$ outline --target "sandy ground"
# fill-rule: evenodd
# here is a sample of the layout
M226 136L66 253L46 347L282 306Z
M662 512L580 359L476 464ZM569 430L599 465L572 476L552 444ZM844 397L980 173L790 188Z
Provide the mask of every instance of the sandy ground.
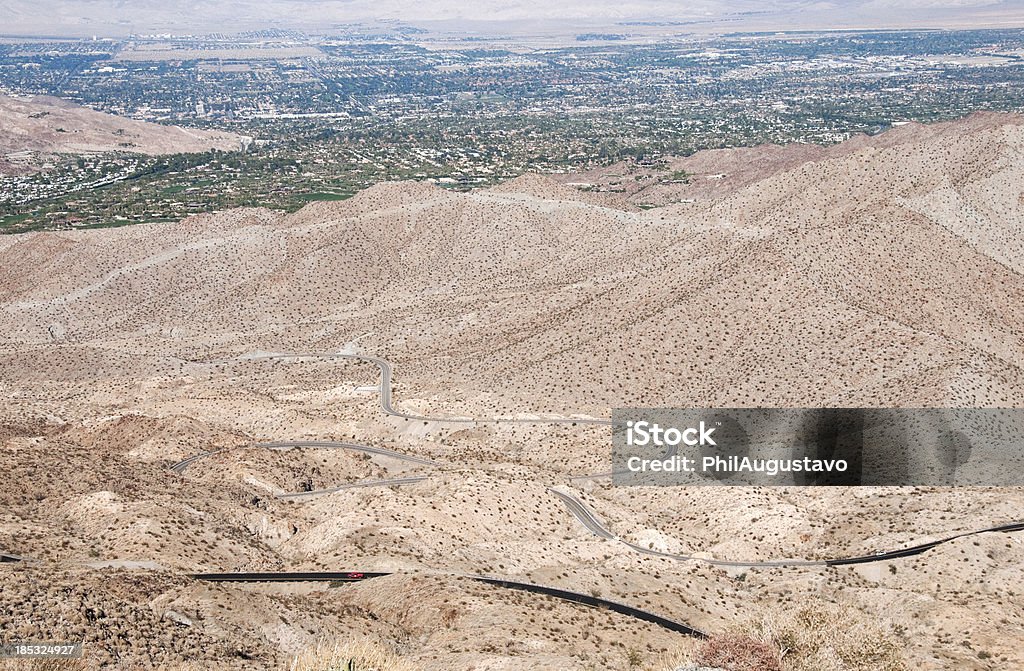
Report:
M18 97L0 96L0 173L18 173L38 169L46 156L57 154L83 154L118 151L145 154L160 154L200 152L212 149L238 150L242 137L228 132L191 129L139 121L99 112L56 98L46 96Z
M832 150L764 148L680 159L687 168L727 173L710 189L650 210L535 176L464 195L421 184L380 184L343 203L316 203L292 215L244 209L172 224L0 237L0 445L0 549L35 561L0 566L0 626L10 638L86 638L94 661L130 667L198 660L213 668L274 668L321 638L376 637L424 668L545 669L625 668L629 659L655 669L687 639L621 616L467 582L457 574L502 575L621 600L716 633L783 609L862 619L902 651L906 665L926 669L1017 668L1021 658L1023 539L1008 533L965 538L914 558L856 567L731 570L649 557L589 534L546 489L555 485L577 494L620 536L656 549L727 559L820 558L869 553L1023 517L1021 490L944 489L612 488L606 480L570 481L572 476L608 470L608 429L565 425L455 425L385 417L378 407L375 367L351 361L207 363L254 352L345 351L380 356L395 364L395 404L411 413L471 416L605 416L616 406L1020 406L1024 400L1022 204L1024 127L1016 116L982 115L953 126L906 129ZM308 570L401 571L390 578L332 588L214 585L191 581L189 571ZM241 450L262 441L300 438L359 442L436 460L433 468L338 450ZM305 502L277 499L280 492L407 475L428 476L416 485L346 490ZM168 466L193 454L225 449L177 475Z

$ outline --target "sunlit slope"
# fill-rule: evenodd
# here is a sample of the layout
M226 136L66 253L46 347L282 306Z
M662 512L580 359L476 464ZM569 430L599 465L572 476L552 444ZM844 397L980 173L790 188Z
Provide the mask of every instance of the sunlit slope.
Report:
M207 151L211 149L238 150L241 137L229 132L192 129L147 122L100 112L57 98L45 96L21 97L0 96L0 154L30 151L43 153L74 154L121 151L145 154L166 154Z
M476 412L512 407L602 413L614 405L928 404L1017 405L1024 402L1024 237L1022 213L1024 127L1016 116L984 115L935 129L903 128L769 173L715 200L638 212L604 206L591 195L534 176L468 195L412 183L378 185L345 202L313 204L292 215L247 209L193 218L177 224L19 236L0 243L0 321L9 349L49 347L66 353L87 345L126 353L126 367L140 355L193 357L261 350L335 350L348 345L392 359L410 392L432 395L439 406L455 404Z

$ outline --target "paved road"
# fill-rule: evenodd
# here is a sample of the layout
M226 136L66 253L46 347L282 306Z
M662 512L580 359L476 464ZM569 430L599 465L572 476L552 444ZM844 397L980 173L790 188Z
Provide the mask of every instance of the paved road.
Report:
M569 510L571 514L577 518L591 533L607 540L617 540L617 537L605 527L601 521L581 502L571 495L562 492L553 488L548 488L548 492L558 497Z
M1024 522L1014 522L972 531L963 532L936 540L894 550L881 551L868 555L821 560L781 559L751 562L724 560L663 552L638 545L622 539L609 530L595 513L574 495L550 488L547 490L562 500L571 514L596 536L622 544L635 551L646 555L682 561L699 561L715 566L739 568L808 567L823 567L873 563L922 554L938 546L958 539L987 533L1024 531Z
M332 449L341 449L388 457L422 465L439 466L438 462L382 448L352 443L325 441L283 441L210 451L192 456L170 467L171 470L181 474L191 465L202 459L235 450L262 448L276 450L287 450L299 448ZM398 486L417 483L428 479L424 477L407 477L366 481L346 484L324 489L296 492L290 492L274 495L280 499L304 500L347 489L380 486Z
M715 566L749 568L792 567L815 567L849 565L884 561L921 554L942 544L973 535L995 532L1009 533L1024 530L1024 522L1016 522L957 534L937 540L889 551L881 551L871 555L823 560L784 559L755 562L730 561L661 552L626 541L614 534L585 504L572 494L549 488L548 491L560 499L570 512L593 534L604 539L620 543L639 553L682 561L701 561ZM408 414L395 410L392 403L392 367L387 361L374 357L350 354L270 354L242 359L207 362L212 363L229 363L233 361L312 358L349 359L375 364L381 372L380 395L380 407L387 414L413 420L468 423L485 422L550 423L573 423L611 425L610 420L562 418L536 420L504 419L479 420L466 418L429 417ZM316 448L321 449L346 449L395 458L424 465L437 466L437 462L381 448L351 443L323 441L283 441L259 444L255 447L270 449ZM426 477L409 477L347 484L328 489L281 494L280 498L302 499L361 486L385 486L407 484L423 481ZM227 450L216 450L191 457L171 466L172 470L181 473L198 460ZM578 476L572 479L584 479L609 476L611 472L586 476ZM0 562L20 561L19 557L0 555Z
M275 353L227 359L206 361L191 361L197 364L229 364L260 360L325 359L347 359L375 365L379 369L381 377L379 388L379 401L381 409L388 415L411 420L444 423L461 423L476 424L499 423L559 424L612 426L612 421L607 419L585 418L543 418L529 419L507 418L474 418L443 416L437 417L416 415L397 410L393 404L393 373L391 364L386 360L376 357L354 354L332 353Z
M260 443L255 447L271 449L314 448L318 449L329 448L350 450L387 457L428 466L440 466L439 462L383 448L344 442L322 441L279 441L281 442Z
M1016 522L958 534L913 546L856 557L821 560L786 559L755 562L730 561L661 552L626 541L614 534L588 506L572 494L549 487L548 492L559 498L573 516L597 537L624 545L637 553L681 561L701 561L714 566L748 568L791 567L822 567L872 563L921 554L937 546L962 538L985 533L1024 531L1024 522ZM583 418L515 419L481 419L453 417L433 417L414 415L395 410L392 400L392 369L387 361L374 357L350 354L272 354L243 359L295 359L306 358L349 359L374 364L380 371L380 407L386 414L410 420L452 423L503 423L611 425L611 420ZM703 638L703 632L652 613L623 604L588 595L537 585L483 576L466 576L478 581L506 588L532 592L594 607L604 608L678 632ZM385 573L348 572L248 573L195 574L191 577L201 580L224 582L283 582L306 581L347 582L389 575ZM284 441L259 444L253 447L268 449L322 448L331 449L346 449L395 458L423 465L438 466L437 462L381 448L357 444L322 441ZM413 477L345 484L331 489L281 494L279 498L302 499L360 486L380 486L421 482L426 477ZM191 457L172 466L171 470L180 474L198 460L227 450L216 450ZM0 554L0 562L22 562L22 557ZM572 479L586 479L609 476L610 472ZM231 363L238 360L195 363Z
M714 566L744 568L801 567L824 567L878 562L921 554L937 546L963 537L992 532L1011 532L1024 530L1024 522L1016 522L958 534L937 540L889 551L880 551L871 555L823 560L784 559L753 562L722 560L661 552L626 541L615 534L581 501L574 495L549 487L548 492L559 498L573 516L592 533L600 538L622 544L638 553L681 561L700 561ZM394 409L392 401L392 367L386 360L370 356L351 354L269 354L237 359L198 363L229 363L241 361L309 358L357 360L377 366L381 373L380 394L380 406L386 414L412 420L467 423L560 423L612 425L611 420L562 418L531 420L494 418L483 420L463 418L430 417L407 414ZM264 447L325 446L345 446L349 449L380 452L381 448L368 448L363 445L307 442L267 443ZM612 476L611 472L590 475L576 476L569 480L584 480ZM322 490L317 492L299 493L288 497L308 496L337 490ZM175 466L187 465L199 457L194 457ZM402 455L398 458L414 460L419 458ZM348 488L354 485L347 485L336 489ZM393 457L399 454L386 451ZM437 463L422 461L431 465Z
M652 623L671 631L695 637L703 638L707 635L700 630L653 613L624 604L590 595L534 584L476 575L447 574L505 588L534 593L588 606L605 609L636 619ZM295 572L273 573L231 573L195 574L191 576L195 579L214 582L354 582L389 575L393 573L361 572Z
M349 483L329 488L304 492L291 492L276 495L276 498L290 500L302 500L319 497L325 495L336 492L350 489L371 487L396 486L419 483L429 479L425 476L415 476L411 477L362 481Z
M355 582L371 578L394 575L390 572L366 572L346 571L342 572L253 572L192 574L188 576L194 579L211 582L244 582L248 583L255 582Z
M184 472L189 466L202 459L233 450L255 449L257 448L277 450L286 450L300 448L329 449L341 449L388 457L419 464L431 466L440 466L438 462L384 448L352 443L328 441L279 441L281 442L260 443L253 446L247 446L215 450L195 455L173 465L170 469L180 474Z

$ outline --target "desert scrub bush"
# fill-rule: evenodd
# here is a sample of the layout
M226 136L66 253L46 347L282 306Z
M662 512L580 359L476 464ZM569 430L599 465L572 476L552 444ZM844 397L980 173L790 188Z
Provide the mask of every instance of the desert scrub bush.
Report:
M34 660L22 659L6 659L0 661L0 671L94 671L98 666L83 659L38 659Z
M726 671L781 671L782 667L779 651L768 643L740 634L722 634L710 637L702 645L697 654L697 660L700 664L710 667L720 668Z
M34 660L20 659L12 659L0 660L0 671L99 671L105 668L115 668L107 664L96 659L89 659L87 650L85 658L73 659L38 659ZM160 664L145 664L141 661L134 664L125 664L115 667L121 669L148 669L152 671L209 671L214 668L219 668L214 663L189 661Z
M420 667L399 657L381 643L368 639L359 639L351 641L320 641L314 646L294 657L288 667L288 671L349 671L350 667L354 671L422 671Z
M903 657L899 636L877 621L851 608L830 604L786 610L778 609L764 614L748 626L748 635L776 649L781 656L783 671L906 671L908 667Z
M649 668L655 671L676 671L681 668L696 666L696 655L701 642L695 639L690 639L671 648L660 653L656 658Z

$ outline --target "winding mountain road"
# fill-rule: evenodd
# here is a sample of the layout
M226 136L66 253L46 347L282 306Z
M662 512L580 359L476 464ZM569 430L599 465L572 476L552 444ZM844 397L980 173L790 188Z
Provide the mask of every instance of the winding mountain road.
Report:
M737 561L669 553L647 548L623 539L608 528L592 510L575 495L548 487L548 492L559 499L567 509L586 529L599 538L621 544L634 551L645 555L681 561L697 561L718 567L739 568L825 567L872 563L919 555L941 545L966 537L987 533L1024 531L1024 521L1018 521L971 531L964 532L898 549L878 551L868 555L817 560L794 559L788 558L759 561ZM262 354L234 359L195 363L224 364L256 360L291 360L309 358L354 360L375 365L380 371L380 408L388 415L419 421L468 423L567 423L612 426L612 420L585 418L505 419L498 418L484 419L418 416L394 409L392 391L392 365L384 359L356 354L306 354ZM358 444L311 441L290 441L274 443L265 443L258 446L284 450L290 447L338 447L385 455L434 466L439 464L421 458ZM357 486L351 483L327 490L280 495L283 498L297 498L320 495ZM211 452L187 459L171 468L179 472L199 458L218 453ZM610 476L613 472L575 476L569 481L592 479ZM387 484L394 481L371 481L370 485Z
M479 575L467 575L451 573L445 575L464 578L499 587L544 595L570 602L608 610L636 619L652 623L670 631L700 638L707 637L704 632L689 626L632 606L594 596L546 586ZM352 572L299 572L277 573L234 573L192 574L193 579L211 582L240 582L249 583L272 582L354 582L396 574L390 573L350 571Z
M621 544L640 554L679 561L699 561L714 566L736 568L826 567L871 563L919 555L943 544L967 537L988 533L1006 533L1024 531L1024 520L956 534L906 547L853 557L818 560L785 559L758 561L736 561L669 553L647 548L623 539L608 528L602 520L576 495L549 487L548 492L560 500L570 513L591 533L601 539ZM612 421L592 418L482 419L455 417L432 417L409 414L395 409L392 400L392 366L380 358L351 354L269 354L224 361L194 362L215 364L255 360L318 358L355 360L375 365L380 371L380 407L386 414L411 420L445 423L568 423L612 426ZM542 594L572 602L607 609L687 635L703 637L703 632L652 613L623 604L592 596L544 586L484 576L462 576L497 586ZM215 450L190 457L171 466L172 471L181 474L199 460L235 449L262 449L283 450L307 448L320 449L342 449L398 459L426 466L441 466L438 462L382 448L353 443L302 440L261 443L253 446ZM384 576L390 573L356 572L284 572L280 573L241 573L195 574L194 579L219 582L302 582L307 581L346 582ZM425 480L426 476L409 477L349 483L327 489L279 494L281 499L305 499L357 487L411 484ZM24 558L0 553L0 562L21 562ZM577 476L569 480L589 479L611 475L602 473L588 476Z
M412 476L410 477L361 481L339 485L334 487L303 492L292 492L275 495L279 499L302 500L319 497L335 492L358 488L399 486L403 485L414 484L428 480L427 476Z
M354 443L327 441L278 441L280 442L260 443L255 445L220 449L198 454L181 461L171 466L170 470L183 474L188 467L200 460L219 454L240 450L256 449L285 450L305 448L322 449L340 449L387 457L428 466L440 466L438 462L407 454L383 448Z
M739 568L812 567L827 567L871 563L919 555L938 546L958 539L987 533L1024 531L1024 522L1016 522L959 533L934 540L894 550L882 551L867 555L821 560L786 559L757 561L735 561L669 553L648 548L622 539L609 529L605 525L589 507L575 496L549 487L550 493L561 499L572 515L596 536L622 544L636 552L651 556L681 561L699 561L713 566Z
M259 449L284 450L308 448L319 449L340 449L387 457L417 464L435 467L441 465L437 462L383 448L353 443L325 441L281 441L234 448L226 448L198 454L172 465L169 469L182 475L188 467L203 459L219 454L240 450ZM417 483L429 479L425 476L410 476L406 477L347 483L323 489L275 494L275 498L289 500L304 500L348 489L384 486L398 486Z
M340 353L270 353L266 354L249 355L233 359L224 359L207 361L195 360L190 362L197 364L224 365L262 360L331 359L343 359L372 364L380 370L379 401L381 409L388 415L411 420L441 423L480 424L499 423L553 424L594 425L610 426L614 423L609 419L556 417L550 418L474 418L449 416L435 417L415 415L396 409L393 404L393 370L389 361L376 357L356 354Z

